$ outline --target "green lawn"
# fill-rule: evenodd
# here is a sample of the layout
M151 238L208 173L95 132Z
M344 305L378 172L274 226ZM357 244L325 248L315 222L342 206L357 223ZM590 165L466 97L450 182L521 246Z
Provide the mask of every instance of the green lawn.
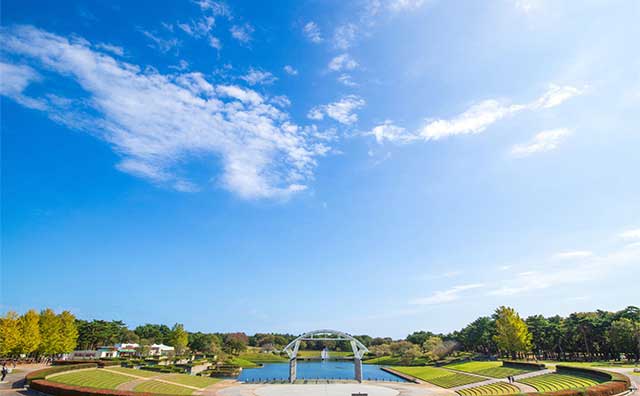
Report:
M239 366L243 368L255 368L260 366L252 361L237 357L234 357L227 361L230 365L231 364Z
M191 395L195 390L188 388L176 385L168 384L153 380L149 380L141 383L134 388L134 391L139 392L149 392L155 394L187 395Z
M299 350L297 356L300 357L306 358L313 357L320 358L321 356L321 351L319 350ZM330 358L334 357L344 357L353 356L353 352L347 351L349 352L339 351L333 351L329 350L329 356Z
M520 392L519 388L515 386L505 382L499 382L493 384L470 388L457 391L458 394L462 396L480 396L503 395L509 395L521 393Z
M250 352L246 352L239 355L240 358L246 360L256 363L269 363L286 362L289 360L285 357L270 353Z
M484 381L483 378L473 376L462 373L456 373L441 368L426 366L418 367L398 366L394 366L393 369L403 373L444 388L450 388L473 383Z
M577 389L589 387L603 382L605 381L584 375L573 375L552 373L534 377L518 380L518 382L529 385L541 392L550 392L569 389Z
M538 361L539 363L543 363L550 367L554 367L557 365L571 366L580 367L612 367L629 368L633 368L637 366L633 363L623 363L615 361L605 361L583 362L574 362L552 361Z
M403 362L401 357L387 356L378 357L369 359L363 361L364 364L369 364L388 365L390 366L408 364ZM410 365L421 366L425 365L427 362L427 360L423 358L418 358L409 363Z
M533 370L520 369L520 368L503 367L501 361L472 361L470 362L456 363L445 366L447 368L470 373L496 378L504 378L521 374L526 373Z
M200 388L204 388L220 381L220 379L211 378L211 377L198 376L194 376L182 374L169 374L161 376L161 379L168 381L175 382L181 384Z
M47 380L54 382L77 386L81 386L106 389L115 389L119 385L134 380L132 377L113 373L99 369L94 369L92 370L88 370L71 372L51 377Z
M124 374L128 374L137 376L142 377L148 378L160 375L160 373L144 370L135 369L122 367L107 367L108 370L120 372Z

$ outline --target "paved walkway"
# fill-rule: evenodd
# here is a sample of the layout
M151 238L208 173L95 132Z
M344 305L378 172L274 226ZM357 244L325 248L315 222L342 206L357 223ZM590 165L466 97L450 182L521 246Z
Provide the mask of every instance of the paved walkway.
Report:
M0 382L0 396L17 395L35 395L36 393L32 391L29 391L24 388L25 384L25 376L30 372L48 367L48 365L42 364L30 364L28 365L18 365L15 372L8 374L4 382Z
M362 384L352 383L354 384L241 384L223 389L219 390L215 395L220 396L334 396L341 396L350 395L354 393L366 393L371 396L457 396L453 392L428 384L397 383L393 382L385 383L364 381Z

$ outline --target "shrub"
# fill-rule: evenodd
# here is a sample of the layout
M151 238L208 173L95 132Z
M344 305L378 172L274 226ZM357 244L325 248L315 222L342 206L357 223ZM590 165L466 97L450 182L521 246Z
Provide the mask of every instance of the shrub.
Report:
M101 396L153 396L153 393L142 392L124 391L74 386L57 383L45 380L34 380L31 384L30 388L49 395L58 396L94 396L92 395ZM170 395L162 395L165 396L172 396Z
M528 370L542 370L546 368L545 364L539 363L528 362L510 361L503 361L503 366L506 367L516 368Z
M43 380L49 375L69 371L88 368L96 368L98 364L94 363L85 363L81 364L69 365L56 366L31 372L32 373L27 374L25 378L28 384L36 380Z

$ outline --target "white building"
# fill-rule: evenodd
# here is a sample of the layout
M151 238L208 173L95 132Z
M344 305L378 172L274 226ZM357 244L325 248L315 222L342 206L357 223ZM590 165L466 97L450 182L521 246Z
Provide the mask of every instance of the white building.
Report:
M154 356L165 356L174 352L174 347L165 345L163 344L152 344L150 347L149 351L149 355Z

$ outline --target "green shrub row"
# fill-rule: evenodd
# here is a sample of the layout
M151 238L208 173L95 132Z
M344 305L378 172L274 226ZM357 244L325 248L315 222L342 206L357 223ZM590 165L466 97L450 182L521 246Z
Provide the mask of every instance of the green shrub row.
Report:
M506 367L523 369L528 370L542 370L546 368L545 364L541 363L526 362L514 361L503 361L503 366Z
M64 366L90 363L95 364L99 367L119 366L123 363L119 360L102 360L92 359L90 360L85 359L81 360L57 360L52 362L52 366Z
M32 381L39 380L44 380L48 376L53 374L81 369L90 368L96 368L98 363L84 363L82 364L55 366L31 372L25 376L27 384L31 384Z

